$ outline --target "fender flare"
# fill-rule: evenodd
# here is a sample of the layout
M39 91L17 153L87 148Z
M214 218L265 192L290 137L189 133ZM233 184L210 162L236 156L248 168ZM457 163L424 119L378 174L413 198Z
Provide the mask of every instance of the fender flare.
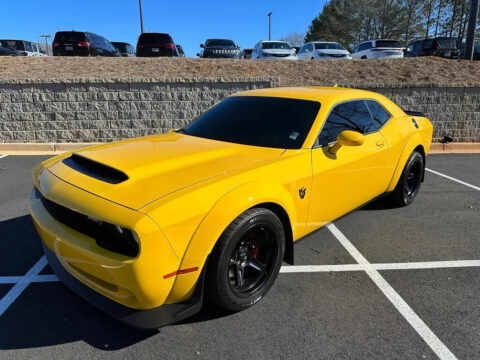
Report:
M420 134L416 133L408 140L398 161L394 173L388 186L386 192L390 192L394 190L399 180L404 168L407 161L412 152L418 147L422 147L423 152L422 156L424 157L424 169L425 167L425 153L424 149L423 140Z
M239 186L224 194L213 206L200 223L193 235L184 254L185 259L202 257L205 258L209 255L223 232L233 220L245 211L253 207L266 203L272 203L279 206L285 211L288 216L290 228L295 237L295 232L292 224L298 223L297 218L297 213L293 198L284 187L275 183L257 182L251 182ZM206 242L205 239L212 239Z

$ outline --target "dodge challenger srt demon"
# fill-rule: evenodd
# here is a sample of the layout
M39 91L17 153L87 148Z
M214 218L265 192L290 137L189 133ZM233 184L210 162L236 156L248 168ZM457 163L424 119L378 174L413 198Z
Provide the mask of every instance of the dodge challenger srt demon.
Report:
M30 211L50 265L62 281L79 295L116 318L138 328L155 328L178 321L193 314L201 308L204 296L219 306L232 311L239 311L256 303L268 292L279 272L282 262L293 263L293 243L341 216L382 195L394 206L409 205L417 194L424 176L425 158L431 144L433 126L423 114L404 110L382 95L368 91L342 88L305 87L252 90L229 96L182 129L163 134L119 141L62 154L44 161L33 170L34 187L29 196Z

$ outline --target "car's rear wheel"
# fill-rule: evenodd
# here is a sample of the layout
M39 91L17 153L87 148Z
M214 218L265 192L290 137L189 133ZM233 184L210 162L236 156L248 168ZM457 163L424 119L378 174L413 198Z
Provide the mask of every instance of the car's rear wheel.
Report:
M262 208L254 208L244 212L227 227L215 246L209 259L207 270L207 297L218 306L231 311L239 311L247 308L255 304L266 294L273 284L279 272L283 258L285 245L285 232L281 221L272 211Z
M420 188L424 171L424 161L422 156L418 151L413 151L406 163L399 180L393 192L390 194L390 199L394 206L406 206L413 202Z

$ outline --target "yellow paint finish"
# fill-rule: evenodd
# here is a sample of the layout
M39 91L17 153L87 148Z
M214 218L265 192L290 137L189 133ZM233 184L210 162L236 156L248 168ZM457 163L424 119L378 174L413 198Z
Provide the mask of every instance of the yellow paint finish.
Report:
M30 198L32 216L43 241L58 256L65 268L84 283L108 297L127 306L144 309L185 300L191 295L210 252L226 227L241 213L254 206L266 206L283 212L288 216L289 226L286 230L296 240L377 196L394 188L407 158L418 145L427 152L431 142L432 126L426 118L415 117L420 129L415 128L411 120L400 108L382 95L362 90L335 88L312 88L282 88L253 90L236 95L283 97L317 101L321 103L320 111L301 149L293 150L261 148L199 138L172 132L167 134L122 141L79 150L77 154L122 171L130 177L125 182L113 185L90 177L72 169L62 162L68 154L48 160L34 170L34 183L48 199L86 215L132 229L140 237L141 251L137 258L127 258L100 248L93 240L54 220L34 197ZM363 144L354 146L345 142L334 155L325 148L315 147L316 139L332 107L341 102L357 99L373 99L379 101L393 116L379 131L363 136ZM198 266L198 271L163 279L163 275ZM301 188L307 188L303 199L298 195Z

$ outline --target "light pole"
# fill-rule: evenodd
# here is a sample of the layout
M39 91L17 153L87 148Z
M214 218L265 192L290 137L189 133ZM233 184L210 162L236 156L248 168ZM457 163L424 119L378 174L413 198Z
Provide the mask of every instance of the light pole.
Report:
M269 12L267 15L269 19L269 42L271 39L271 18L272 12Z
M45 50L47 55L49 55L48 44L48 40L46 39L51 38L51 35L45 34L47 35L42 35L39 37L43 37L45 40L46 49Z
M142 5L141 0L139 0L139 7L140 19L141 33L145 32L144 31L143 26L143 22Z
M475 35L479 10L479 0L471 0L468 25L466 40L464 58L468 60L473 60L475 41Z

